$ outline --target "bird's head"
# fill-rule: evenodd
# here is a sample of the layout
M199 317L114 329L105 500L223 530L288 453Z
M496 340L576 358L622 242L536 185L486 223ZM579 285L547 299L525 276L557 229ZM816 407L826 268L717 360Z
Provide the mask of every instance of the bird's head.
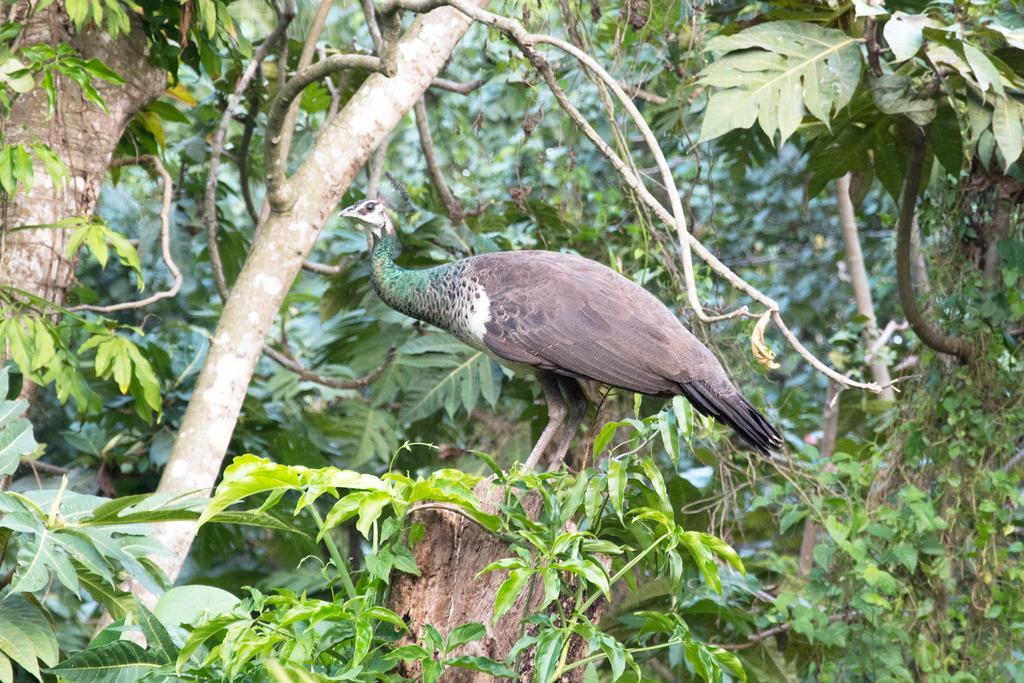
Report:
M385 234L394 234L394 228L387 212L387 204L382 200L369 198L361 200L339 212L340 217L353 218L367 225L370 233L377 241Z

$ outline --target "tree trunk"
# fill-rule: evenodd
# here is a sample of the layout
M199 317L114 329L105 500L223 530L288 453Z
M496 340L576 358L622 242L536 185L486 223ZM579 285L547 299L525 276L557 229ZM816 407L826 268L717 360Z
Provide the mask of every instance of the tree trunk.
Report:
M840 223L844 240L846 261L852 285L858 313L866 318L864 338L866 353L870 351L879 333L866 269L860 244L854 209L850 194L851 175L848 173L838 179L836 189ZM868 361L873 381L884 389L878 394L883 401L895 401L895 391L890 385L891 380L887 365L876 357Z
M414 641L422 641L425 625L433 625L444 637L460 625L476 621L486 627L485 637L461 647L455 655L484 656L499 661L504 661L512 647L523 634L522 620L536 609L544 593L539 579L534 579L497 623L492 624L493 607L498 588L508 575L500 570L479 576L478 572L493 562L514 555L507 544L462 515L442 509L426 509L414 512L416 521L424 525L424 534L412 550L421 576L395 572L388 606L408 624ZM474 492L486 512L497 514L506 494L489 479L479 483ZM490 675L451 667L442 678L443 683L486 683L495 679ZM524 511L533 519L540 508L541 502L539 494L532 492L520 496ZM534 650L531 646L520 655L522 680L531 680ZM573 662L586 655L587 644L575 636L569 649L567 661ZM562 683L575 683L582 680L586 669L579 667L560 677ZM597 601L587 614L596 623L608 604L602 599ZM413 679L420 678L419 666L407 666L400 673Z
M329 216L363 164L427 89L471 23L468 18L452 8L440 8L417 18L395 47L396 68L394 77L371 74L338 115L323 128L312 152L286 184L296 200L290 208L271 215L260 234L232 290L214 334L209 351L157 491L208 495L217 480L249 383L278 310ZM177 576L196 532L194 523L170 523L157 530L157 539L172 551L172 555L155 559L172 580Z
M76 48L84 59L97 58L127 80L120 86L96 80L94 85L107 104L109 114L87 100L78 86L61 75L55 79L57 95L54 116L47 118L47 95L39 87L17 98L2 125L5 143L44 143L65 162L70 177L65 185L56 187L40 161L33 156L35 176L30 192L20 189L3 204L2 241L0 245L0 286L15 287L60 305L74 279L76 256L66 254L71 230L50 228L61 220L78 216L92 216L113 151L128 123L138 111L160 96L166 85L166 73L147 62L146 38L135 21L131 32L113 41L93 26L76 34L60 2L33 14L28 2L18 2L11 11L26 24L20 40L22 45L47 44L55 47L65 42ZM36 229L11 231L15 226L43 226Z

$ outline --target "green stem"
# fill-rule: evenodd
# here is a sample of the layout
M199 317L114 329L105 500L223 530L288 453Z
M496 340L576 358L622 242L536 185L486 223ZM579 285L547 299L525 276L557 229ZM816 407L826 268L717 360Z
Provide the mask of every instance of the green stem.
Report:
M626 652L633 654L660 649L685 642L678 639L672 639L664 643L637 648L626 649ZM602 652L576 661L569 665L563 670L559 672L561 674L566 673L574 669L606 657L606 655Z
M670 532L666 532L622 567L609 581L609 587L613 585L619 580L634 566L659 545L664 540L670 536ZM601 596L601 592L598 590L584 603L579 610L580 613L585 613L594 602Z
M357 594L355 587L348 572L345 564L342 560L339 550L329 532L324 533L324 525L323 520L319 512L314 505L310 505L308 509L310 510L327 547L328 551L340 574L342 582L349 599L355 598Z
M558 680L563 673L579 666L582 662L591 661L593 657L575 662L567 666L566 662L573 633L572 629L576 625L579 615L584 614L602 594L598 589L594 594L575 610L574 616L567 628L568 635L561 651L558 665L553 680ZM666 532L628 562L609 580L609 588L625 575L628 571L653 550L664 540L669 537L670 532ZM635 651L639 652L646 650L642 648Z

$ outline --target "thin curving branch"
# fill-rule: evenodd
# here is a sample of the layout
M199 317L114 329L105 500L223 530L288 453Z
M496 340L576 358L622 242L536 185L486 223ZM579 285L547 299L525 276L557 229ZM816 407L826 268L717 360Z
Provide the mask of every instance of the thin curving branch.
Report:
M325 264L308 259L303 262L303 269L312 272L324 275L333 276L339 275L347 271L351 264L351 259L346 259L339 263L334 265Z
M691 250L732 286L765 306L775 324L794 350L816 369L843 386L863 389L877 393L883 389L877 384L856 381L830 368L808 351L785 324L781 316L778 303L741 278L724 264L688 231L677 188L663 153L653 133L631 99L617 81L589 55L565 41L541 34L531 34L517 21L488 12L463 0L385 0L380 4L383 16L395 16L400 8L423 13L448 4L477 22L496 28L512 40L540 73L560 106L583 133L609 161L625 182L661 220L675 227L679 241L689 303L702 321L711 322L739 316L760 317L743 308L723 316L710 316L704 313L697 296ZM671 204L671 213L653 196L641 179L616 153L570 101L558 83L551 65L536 49L537 44L549 44L572 56L593 73L612 91L640 130L656 161Z
M361 0L361 5L365 20L373 42L374 43L375 51L378 56L382 54L384 46L384 41L380 26L377 20L375 8L373 0Z
M284 152L282 130L292 103L308 85L335 72L350 69L362 69L374 72L384 72L382 60L372 56L352 54L338 54L312 64L286 81L274 101L269 112L266 133L267 190L271 211L278 213L285 211L295 203L294 190L287 186L285 172L286 156Z
M487 79L479 79L465 83L461 83L443 78L434 78L430 87L462 95L467 95L484 85Z
M896 278L901 306L911 328L925 345L939 352L956 356L963 362L969 362L973 354L973 350L966 340L958 336L944 333L928 321L918 303L912 280L911 233L921 183L925 149L923 131L915 125L907 125L911 148L897 226L896 255Z
M316 50L316 46L333 4L333 0L322 0L312 20L295 70L300 73L310 65ZM290 151L299 109L299 101L296 97L290 104L280 130L280 152L286 163ZM286 69L287 65L282 63L281 68Z
M385 361L375 369L363 376L350 380L339 380L327 377L308 369L289 352L277 350L270 346L265 344L262 352L283 367L293 372L302 379L327 387L335 389L358 389L369 385L379 378L392 362L397 351L393 348L389 349Z
M241 190L247 213L255 225L259 221L259 216L252 195L249 165L252 139L255 129L259 104L259 88L253 88L250 92L248 109L245 118L237 164L239 172Z
M632 97L656 105L664 105L670 100L666 97L646 90L637 85L634 85L620 81L620 86Z
M117 167L134 164L149 163L161 177L163 185L162 202L160 213L161 227L161 248L163 260L173 279L171 287L138 301L124 302L105 306L81 305L68 309L74 311L87 311L105 313L142 308L163 299L172 298L177 295L183 283L183 276L172 258L170 244L170 217L173 194L173 180L158 157L151 155L144 155L137 157L116 159L111 162L111 167Z
M465 213L461 202L455 198L448 187L436 158L434 142L431 134L428 115L425 100L421 98L414 107L415 120L424 157L430 178L444 205L450 220L454 223L463 223Z
M207 232L210 258L215 284L223 300L227 299L228 289L223 272L223 266L216 241L217 225L216 194L220 160L233 114L250 83L258 71L262 63L279 40L284 37L288 26L296 14L294 0L286 0L277 24L261 45L256 50L236 84L233 92L229 97L218 128L213 137L202 213Z

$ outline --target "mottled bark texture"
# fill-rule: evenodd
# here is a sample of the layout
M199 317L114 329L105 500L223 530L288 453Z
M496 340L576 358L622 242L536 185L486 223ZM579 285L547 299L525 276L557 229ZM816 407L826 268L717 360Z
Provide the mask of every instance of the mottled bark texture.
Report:
M448 60L454 47L469 28L470 20L455 10L444 7L417 18L395 46L396 68L392 77L374 73L366 80L338 115L322 129L314 148L282 190L290 200L272 213L256 242L232 290L211 342L211 346L158 489L162 492L198 492L206 496L217 480L249 383L278 310L327 219L361 167L375 149L410 110ZM194 523L175 523L161 526L156 538L171 550L171 556L155 559L173 580L177 575L195 535Z
M496 560L514 556L507 544L489 533L461 514L440 509L433 508L413 511L413 521L424 525L424 534L412 550L421 576L393 573L389 607L405 620L411 631L410 641L422 643L425 625L430 624L446 635L462 624L476 622L486 625L486 634L482 639L465 645L453 654L469 656L485 656L502 662L524 631L523 619L540 603L544 591L538 579L533 586L528 584L511 609L496 623L492 623L493 607L498 588L507 577L507 571L497 571L478 576L479 571ZM478 485L474 491L485 511L498 514L505 492L489 479ZM484 683L495 680L491 675L451 667L442 678L443 683ZM525 513L534 518L540 507L540 496L535 492L525 494L519 494ZM534 648L529 648L520 655L522 680L530 680L533 667ZM575 637L566 660L572 663L586 654L587 644ZM564 683L582 681L585 667L578 667L559 678ZM598 621L608 603L599 599L587 614L594 622ZM421 673L418 664L407 664L402 674L417 680ZM570 599L563 607L568 613L574 606Z
M55 46L66 43L74 47L84 59L97 58L124 78L126 83L118 86L97 80L93 83L106 102L109 114L85 98L77 85L62 76L55 79L57 97L54 116L47 118L47 96L40 87L16 99L8 116L1 123L5 143L44 143L66 163L70 178L64 186L55 186L42 164L34 158L35 180L28 194L20 190L2 206L2 232L0 236L0 285L17 287L55 303L62 303L74 277L75 257L66 254L70 230L48 227L66 218L92 215L113 151L128 123L138 111L160 96L166 85L166 73L146 60L146 37L135 23L131 33L112 39L94 27L76 33L59 1L31 15L27 2L18 2L11 10L25 25L20 45L48 44ZM44 226L37 229L11 230L26 225Z

